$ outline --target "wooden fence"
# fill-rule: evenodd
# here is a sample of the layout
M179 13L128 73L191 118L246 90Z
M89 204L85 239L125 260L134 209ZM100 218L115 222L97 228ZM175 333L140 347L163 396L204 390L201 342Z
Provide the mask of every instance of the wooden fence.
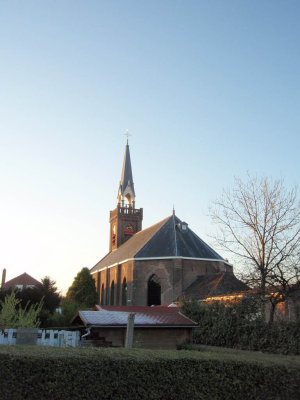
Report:
M60 330L62 331L54 330L39 330L38 332L37 345L47 346L66 347L75 347L79 346L80 335L80 331L70 331ZM0 345L12 345L16 344L17 334L17 329L5 329L4 331L0 331Z

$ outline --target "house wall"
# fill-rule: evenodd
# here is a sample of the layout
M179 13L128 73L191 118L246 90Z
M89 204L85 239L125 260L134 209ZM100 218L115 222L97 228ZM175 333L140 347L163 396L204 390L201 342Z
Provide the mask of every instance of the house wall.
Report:
M192 328L135 328L133 338L133 347L139 348L160 349L176 349L177 345L191 340L191 336ZM94 330L98 336L104 338L108 342L112 342L112 346L116 347L120 346L123 347L125 343L126 332L126 328L98 328Z
M158 349L176 349L178 345L184 342L191 341L191 328L149 328L141 329L135 329L134 333L133 342L133 347L139 348Z
M101 338L105 339L106 342L112 342L112 346L115 347L124 347L126 331L126 328L94 328L92 332L93 332L93 339Z
M299 320L300 314L300 298L299 293L298 291L298 296L291 297L289 298L285 301L277 304L275 311L274 317L274 321L281 321L283 320L288 321L292 321ZM266 320L268 323L271 307L270 302L266 302Z

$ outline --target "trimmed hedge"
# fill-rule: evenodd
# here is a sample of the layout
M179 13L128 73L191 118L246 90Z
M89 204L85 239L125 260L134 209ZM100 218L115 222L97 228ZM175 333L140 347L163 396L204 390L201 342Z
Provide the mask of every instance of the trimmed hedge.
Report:
M288 366L280 362L247 362L230 355L183 351L159 351L115 349L66 349L16 346L0 346L0 398L18 400L67 399L148 399L206 399L244 399L287 399L291 400L300 398L300 368Z

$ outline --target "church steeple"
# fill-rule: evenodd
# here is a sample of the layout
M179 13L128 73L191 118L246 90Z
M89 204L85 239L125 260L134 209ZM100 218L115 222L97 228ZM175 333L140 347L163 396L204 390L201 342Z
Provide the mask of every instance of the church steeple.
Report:
M127 199L128 205L134 208L135 204L135 195L133 179L132 175L132 171L128 139L127 140L123 164L121 179L119 187L118 196L118 204L125 206L125 199Z
M131 164L129 147L127 138L121 178L118 193L118 203L116 209L110 212L110 243L109 247L110 251L114 250L121 245L136 233L142 229L143 210L142 208L138 209L135 208L135 195Z

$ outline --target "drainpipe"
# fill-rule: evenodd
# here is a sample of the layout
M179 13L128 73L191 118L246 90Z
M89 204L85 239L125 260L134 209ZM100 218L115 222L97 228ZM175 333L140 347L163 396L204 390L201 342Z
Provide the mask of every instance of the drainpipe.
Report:
M91 331L90 328L87 328L87 333L81 336L81 339L86 339L86 337L90 335Z

